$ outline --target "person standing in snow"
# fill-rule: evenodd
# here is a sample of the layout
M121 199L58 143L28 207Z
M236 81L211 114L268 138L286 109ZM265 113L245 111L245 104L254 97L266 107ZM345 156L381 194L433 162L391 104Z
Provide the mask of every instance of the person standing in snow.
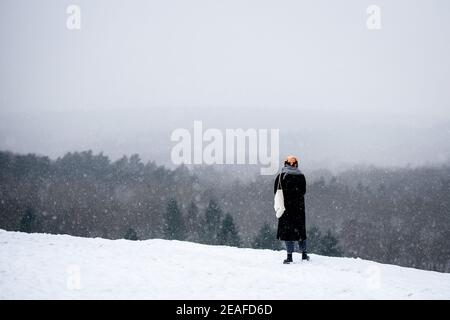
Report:
M304 196L306 192L306 178L298 168L298 161L296 157L292 156L288 156L285 161L281 173L276 177L274 185L274 194L278 190L279 180L281 177L281 188L283 191L285 210L283 214L278 220L277 239L285 241L287 253L287 258L282 262L285 264L293 263L292 254L294 252L295 242L298 242L300 250L302 254L302 260L309 260L306 249L305 207Z

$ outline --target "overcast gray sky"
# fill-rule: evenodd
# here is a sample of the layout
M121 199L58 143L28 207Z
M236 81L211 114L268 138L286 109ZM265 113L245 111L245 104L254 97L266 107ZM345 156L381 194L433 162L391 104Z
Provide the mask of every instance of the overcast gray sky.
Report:
M280 128L286 152L302 154L311 166L329 166L344 162L402 165L409 163L441 162L450 159L450 2L446 0L396 1L308 1L240 0L98 1L1 0L0 8L0 148L21 152L35 152L55 157L69 151L88 149L103 151L114 157L135 152L163 163L168 162L171 146L170 131L178 127L192 127L193 119L204 120L206 127L235 128ZM71 31L66 28L66 7L76 3L81 9L81 30ZM381 30L368 30L366 9L371 3L381 7Z

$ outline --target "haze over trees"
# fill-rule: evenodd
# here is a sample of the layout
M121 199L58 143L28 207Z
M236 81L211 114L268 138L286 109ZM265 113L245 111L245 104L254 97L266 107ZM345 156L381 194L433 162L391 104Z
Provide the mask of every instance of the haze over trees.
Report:
M282 249L281 243L275 239L276 219L273 210L273 176L256 176L248 180L233 180L211 167L201 168L201 174L182 165L172 170L152 162L143 163L138 155L125 156L114 162L105 155L86 151L69 153L55 160L33 154L23 155L0 151L0 229L63 234L85 237L123 238L134 240L157 238L184 240L209 244L274 249ZM450 165L430 167L388 169L372 167L350 169L335 175L323 170L320 174L305 172L307 180L306 208L309 250L322 255L359 257L376 261L433 270L450 272Z

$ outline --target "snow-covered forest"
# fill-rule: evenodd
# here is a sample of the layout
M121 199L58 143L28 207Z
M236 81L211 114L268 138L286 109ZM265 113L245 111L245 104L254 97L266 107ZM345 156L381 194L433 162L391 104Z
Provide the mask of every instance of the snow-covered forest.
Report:
M276 218L273 212L273 177L256 175L251 179L232 179L211 167L191 170L184 166L170 169L152 162L143 163L137 154L114 161L102 154L86 151L69 153L55 160L32 154L0 153L0 229L16 231L63 234L85 237L140 240L159 238L243 247L281 249L281 243L275 239ZM448 216L450 209L450 165L444 166L388 169L373 167L349 169L336 175L326 171L305 173L307 179L306 212L310 250L314 253L333 256L359 257L380 262L450 273L450 220Z

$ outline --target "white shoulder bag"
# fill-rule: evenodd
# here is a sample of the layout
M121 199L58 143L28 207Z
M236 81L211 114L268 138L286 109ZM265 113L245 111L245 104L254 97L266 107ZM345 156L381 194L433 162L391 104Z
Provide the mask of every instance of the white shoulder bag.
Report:
M279 218L282 216L285 210L284 202L284 198L283 191L281 185L282 174L280 172L279 178L277 179L279 179L277 187L277 190L274 197L274 208L276 213L276 217Z

